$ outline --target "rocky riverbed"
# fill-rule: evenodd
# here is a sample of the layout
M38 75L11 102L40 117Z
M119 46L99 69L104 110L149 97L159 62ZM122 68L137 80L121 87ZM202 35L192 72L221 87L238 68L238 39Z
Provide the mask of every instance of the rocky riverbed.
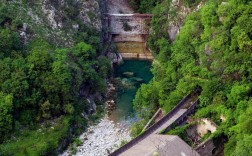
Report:
M79 146L77 148L77 153L73 155L78 156L105 156L117 149L121 144L121 143L125 141L129 141L131 138L129 135L129 131L124 124L114 123L113 121L109 120L107 116L105 116L97 125L91 126L90 126L86 132L82 134L79 138L83 143ZM67 156L71 155L71 152L69 149L60 156Z
M71 155L78 156L106 156L115 150L120 146L122 142L128 141L131 139L129 133L129 128L137 119L136 115L133 109L133 100L137 90L141 84L149 81L152 77L152 76L149 70L151 65L149 62L143 61L125 61L125 63L121 65L116 68L114 78L107 82L107 91L105 105L105 116L101 119L94 125L90 125L88 129L79 137L78 146L75 148L69 147L67 151L60 156L67 156ZM74 151L77 153L70 153Z

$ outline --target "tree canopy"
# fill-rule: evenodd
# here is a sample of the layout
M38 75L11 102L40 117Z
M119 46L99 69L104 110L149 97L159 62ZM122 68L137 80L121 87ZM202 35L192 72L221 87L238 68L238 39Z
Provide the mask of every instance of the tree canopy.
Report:
M167 111L171 110L183 97L191 92L196 86L200 86L202 90L200 97L200 105L195 117L203 117L209 118L219 125L218 132L227 135L229 140L225 147L225 155L251 155L251 123L251 95L252 81L251 77L252 73L252 47L251 43L252 36L251 21L252 13L252 2L231 0L223 2L221 1L206 1L201 9L191 13L187 16L174 42L170 40L166 33L169 25L172 19L167 17L173 13L170 1L165 0L151 9L154 15L152 22L153 31L149 40L149 44L156 56L152 69L154 76L153 80L148 85L144 85L140 88L134 101L135 106L141 114L145 108L161 107ZM145 120L152 116L147 114L147 116L141 115ZM224 116L226 120L221 122L220 116ZM174 14L175 17L179 15ZM199 1L195 2L196 5Z

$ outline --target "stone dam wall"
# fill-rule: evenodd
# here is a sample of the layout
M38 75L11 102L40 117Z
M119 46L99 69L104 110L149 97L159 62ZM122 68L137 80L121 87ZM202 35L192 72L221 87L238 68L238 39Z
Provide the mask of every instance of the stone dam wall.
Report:
M148 14L106 14L104 15L106 26L109 28L108 33L111 37L112 41L116 44L118 51L124 59L136 59L151 60L154 58L153 57L147 45L147 40L150 33L149 31L150 29L150 23L152 15Z

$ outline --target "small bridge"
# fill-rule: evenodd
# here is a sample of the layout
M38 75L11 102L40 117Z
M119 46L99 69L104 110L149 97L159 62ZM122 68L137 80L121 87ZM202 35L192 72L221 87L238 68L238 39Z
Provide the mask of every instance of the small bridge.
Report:
M198 93L196 93L196 95L192 93L187 96L174 107L170 112L157 122L137 137L132 140L120 148L113 152L110 156L115 156L122 155L120 156L139 155L143 155L144 148L146 151L146 144L151 143L150 139L154 137L160 133L165 131L169 131L174 125L177 125L182 123L186 121L187 117L195 112L196 107L198 103Z
M132 58L149 59L153 59L153 57L148 48L146 43L148 37L150 33L150 23L152 16L151 14L104 14L105 24L108 29L108 35L110 35L106 38L111 38L116 44L119 51L123 58Z

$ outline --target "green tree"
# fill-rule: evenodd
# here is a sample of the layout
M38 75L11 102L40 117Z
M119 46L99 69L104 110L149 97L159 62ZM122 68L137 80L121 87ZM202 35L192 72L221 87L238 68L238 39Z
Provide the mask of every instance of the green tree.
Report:
M95 55L95 49L92 48L92 46L83 42L78 43L76 46L75 46L72 48L72 52L73 56L78 57L79 60L82 61L93 58Z
M9 134L10 136L10 132L12 129L12 125L13 119L12 114L13 102L12 104L13 98L11 95L4 95L1 91L0 93L0 142L1 142L5 139L6 139Z
M1 29L0 27L0 41L1 39L0 46L0 58L3 58L3 56L7 57L10 56L12 51L20 50L21 48L21 43L20 38L18 34L18 33L12 31L8 28ZM2 53L4 54L1 54Z

